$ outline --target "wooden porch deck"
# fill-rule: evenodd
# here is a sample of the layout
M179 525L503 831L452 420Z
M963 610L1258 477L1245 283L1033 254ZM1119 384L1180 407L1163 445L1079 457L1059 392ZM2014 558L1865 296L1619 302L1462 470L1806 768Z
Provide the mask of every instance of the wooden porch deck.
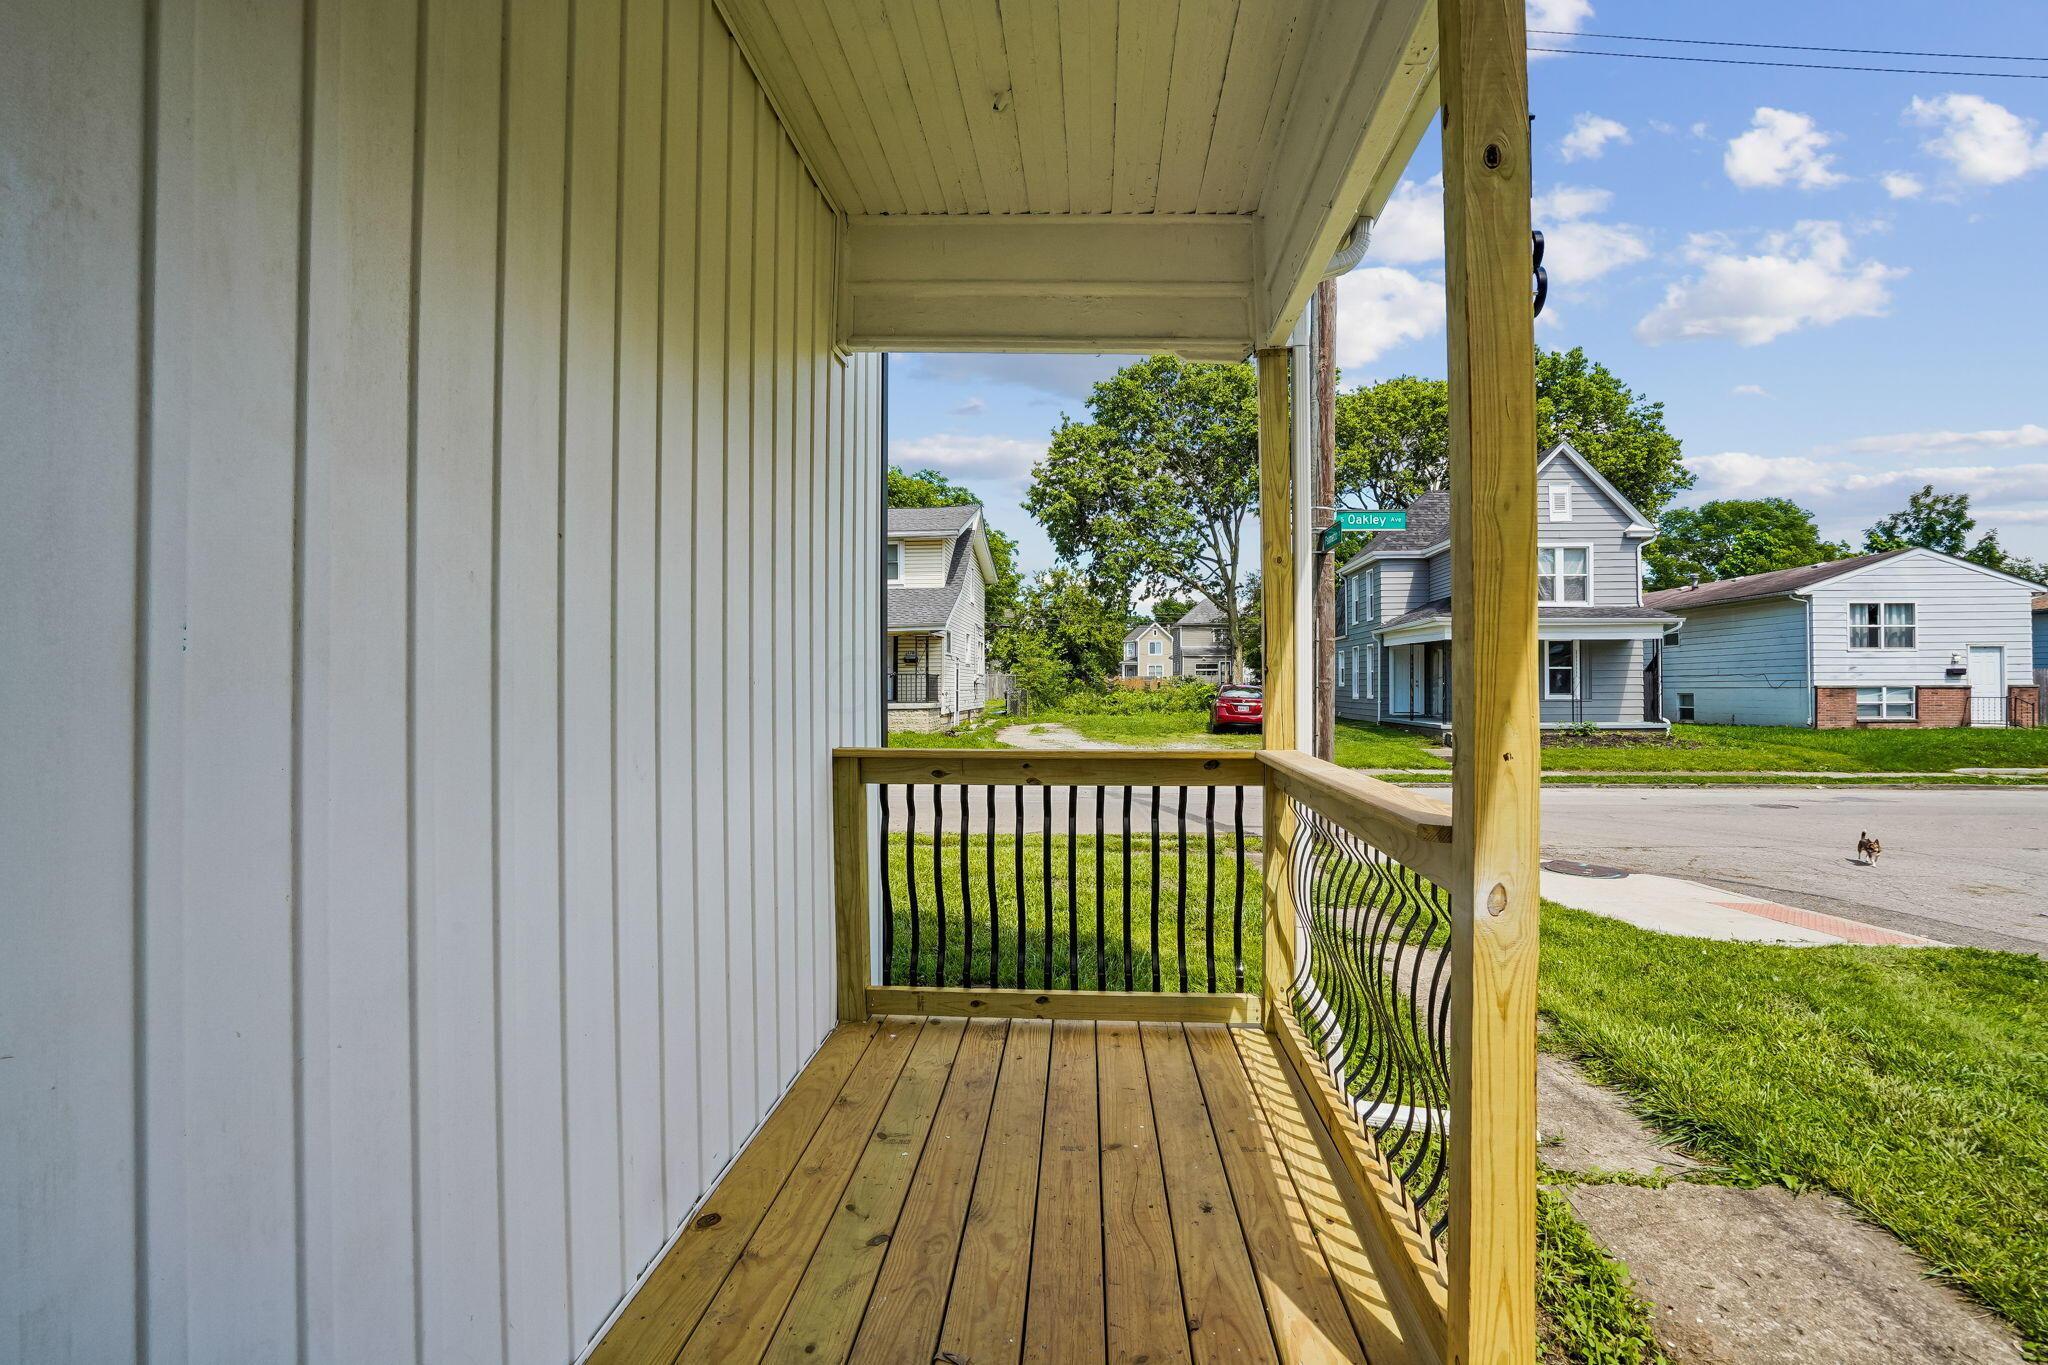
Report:
M835 1031L613 1326L592 1358L599 1362L875 1361L980 1365L1009 1361L1400 1361L1413 1358L1358 1231L1362 1219L1336 1150L1271 1034L1206 1024L885 1017Z

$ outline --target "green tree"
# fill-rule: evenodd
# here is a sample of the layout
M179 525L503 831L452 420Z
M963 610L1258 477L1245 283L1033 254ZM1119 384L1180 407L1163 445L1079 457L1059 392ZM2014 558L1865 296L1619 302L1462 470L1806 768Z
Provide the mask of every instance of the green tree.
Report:
M996 578L987 588L985 608L988 651L998 666L1011 665L1022 574L1017 565L1017 543L1014 538L988 524L984 509L984 525ZM937 470L928 468L910 473L891 465L886 472L887 505L891 508L930 508L969 505L984 506L978 497Z
M1657 518L1672 498L1696 482L1681 460L1681 442L1665 428L1663 404L1639 396L1603 365L1590 360L1581 347L1565 351L1538 351L1536 369L1538 444L1544 450L1565 439L1647 517Z
M1660 516L1658 536L1644 547L1649 589L1657 590L1827 562L1850 554L1847 544L1822 539L1811 512L1789 500L1781 498L1712 500L1697 507L1673 507Z
M1263 640L1263 600L1261 575L1255 571L1248 578L1241 607L1237 619L1237 641L1239 653L1247 667L1262 677L1264 673Z
M1968 534L1977 524L1970 513L1968 493L1941 494L1930 483L1910 497L1906 508L1882 518L1865 532L1864 552L1873 553L1912 547L1924 548L1961 558L1968 553Z
M1576 348L1566 351L1537 351L1535 373L1539 451L1566 439L1638 509L1653 518L1695 479L1682 465L1680 440L1665 428L1663 406L1636 394L1611 371ZM1340 394L1337 401L1338 480L1342 495L1363 498L1378 506L1401 506L1423 493L1448 486L1449 393L1444 381L1402 376Z
M1094 580L1071 566L1059 565L1034 575L1023 588L1017 624L1018 652L1052 658L1069 682L1096 684L1120 671L1124 638L1130 616L1129 599L1113 585Z
M1191 610L1193 604L1183 599L1172 597L1164 597L1153 603L1150 619L1163 627L1171 627Z
M1258 498L1256 382L1250 365L1191 363L1172 356L1157 356L1124 368L1095 386L1087 403L1092 421L1062 420L1045 458L1034 469L1026 506L1046 530L1061 558L1085 568L1091 580L1152 597L1179 594L1204 596L1223 613L1228 637L1235 639L1245 556L1257 554L1246 533Z

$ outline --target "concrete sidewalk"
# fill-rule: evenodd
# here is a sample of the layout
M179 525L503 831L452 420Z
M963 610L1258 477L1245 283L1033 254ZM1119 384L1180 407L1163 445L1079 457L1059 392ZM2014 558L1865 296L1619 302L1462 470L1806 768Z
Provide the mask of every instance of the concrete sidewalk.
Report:
M1541 872L1541 895L1555 902L1661 933L1722 941L1768 943L1792 946L1818 946L1850 943L1871 946L1934 946L1934 941L1818 912L1767 901L1742 899L1703 884L1673 877L1632 873L1617 877L1584 876L1557 869L1552 860Z

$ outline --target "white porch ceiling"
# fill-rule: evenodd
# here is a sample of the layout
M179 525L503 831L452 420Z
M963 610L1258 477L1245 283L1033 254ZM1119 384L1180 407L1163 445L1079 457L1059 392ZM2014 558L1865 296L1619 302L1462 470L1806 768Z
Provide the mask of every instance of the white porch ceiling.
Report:
M1231 359L1283 339L1354 215L1382 205L1435 105L1434 0L718 0L806 162L848 221L843 342L859 349L1157 350ZM1096 225L1092 233L1061 232L1068 219Z

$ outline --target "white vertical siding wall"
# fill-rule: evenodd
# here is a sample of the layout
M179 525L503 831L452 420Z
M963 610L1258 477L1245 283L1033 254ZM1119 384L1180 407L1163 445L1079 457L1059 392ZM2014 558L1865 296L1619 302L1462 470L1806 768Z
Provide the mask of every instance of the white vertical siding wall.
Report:
M12 5L0 19L0 412L0 842L0 1218L0 1358L38 1361L565 1361L581 1349L819 1042L832 1021L827 749L879 739L879 361L832 357L837 226L708 0L372 0L334 5L108 0ZM835 666L797 667L796 641L817 637Z
M1945 671L1958 657L1966 667L1971 646L2002 647L2008 686L2024 686L2032 681L2031 588L1966 563L1926 552L1905 555L1818 585L1811 590L1815 686L1899 685L1962 685L1966 678ZM1916 602L1916 648L1909 650L1850 649L1848 608L1851 602Z

